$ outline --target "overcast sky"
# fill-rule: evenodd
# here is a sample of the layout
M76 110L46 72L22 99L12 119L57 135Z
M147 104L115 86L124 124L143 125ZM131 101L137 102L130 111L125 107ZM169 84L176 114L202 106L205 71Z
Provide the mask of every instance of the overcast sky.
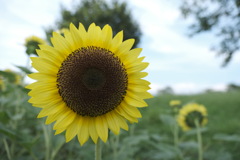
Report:
M139 22L143 34L140 46L143 50L142 55L147 56L146 61L151 62L147 70L150 74L147 78L152 84L152 92L170 85L176 93L195 93L203 90L207 88L211 88L223 90L227 84L232 83L240 84L240 54L237 54L228 66L224 68L220 67L223 59L215 54L210 48L214 44L218 41L209 33L202 34L191 39L187 37L187 28L189 21L184 20L181 16L178 9L179 5L177 0L131 0L127 1L132 12L135 20ZM60 15L60 4L64 5L71 9L77 0L0 0L0 50L0 70L7 69L18 70L14 65L26 66L27 62L27 57L25 54L24 39L29 36L34 35L45 38L44 28L53 25Z

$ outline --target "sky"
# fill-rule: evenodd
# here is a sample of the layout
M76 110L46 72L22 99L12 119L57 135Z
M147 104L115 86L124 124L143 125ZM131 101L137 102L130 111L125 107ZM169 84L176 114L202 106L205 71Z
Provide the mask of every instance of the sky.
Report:
M192 20L185 20L181 15L179 9L179 1L175 0L129 0L127 2L130 10L132 11L133 17L139 24L143 34L139 47L143 48L141 55L146 57L145 61L149 62L150 64L146 71L150 74L145 78L151 82L151 92L156 93L161 89L170 86L178 94L187 94L198 93L210 88L213 89L223 91L229 83L234 83L240 85L240 53L236 54L233 59L227 67L223 68L221 66L223 58L216 55L216 53L210 50L211 46L217 43L217 39L210 33L204 33L191 38L187 36L188 31L187 28ZM54 25L60 14L60 5L63 5L71 10L78 0L0 0L0 50L0 70L8 69L17 70L15 65L26 66L28 62L28 58L25 53L24 41L26 37L33 35L45 38L44 28Z

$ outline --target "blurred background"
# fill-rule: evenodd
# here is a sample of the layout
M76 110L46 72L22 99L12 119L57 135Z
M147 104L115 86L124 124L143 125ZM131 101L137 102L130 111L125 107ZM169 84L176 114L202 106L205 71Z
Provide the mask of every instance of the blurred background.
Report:
M26 49L24 45L26 37L34 35L44 39L47 39L51 31L68 27L68 21L74 21L74 23L83 22L86 26L94 20L99 26L115 20L115 32L124 29L125 32L134 33L124 37L129 38L137 38L137 47L143 48L142 54L150 64L147 70L149 73L148 79L151 83L152 93L156 93L160 90L170 86L175 93L196 93L201 92L207 89L219 90L221 91L226 90L229 84L240 85L240 58L238 37L232 37L232 41L230 35L239 36L239 24L235 25L239 20L232 18L221 17L220 22L212 22L213 16L211 12L214 12L218 4L216 2L209 8L204 10L204 12L194 15L193 11L186 11L182 6L188 7L183 1L173 0L158 0L140 1L136 0L124 1L116 1L120 4L126 1L126 14L131 17L120 17L129 21L124 23L117 22L119 15L125 12L120 10L117 14L109 14L113 16L98 16L100 8L96 9L96 14L94 11L94 16L90 16L88 12L79 13L84 19L80 17L74 18L74 14L79 5L80 0L54 0L50 1L46 0L39 1L35 0L31 1L19 0L1 0L1 5L0 14L3 15L0 20L1 25L0 28L0 49L1 47L0 70L8 69L17 70L17 68L13 65L24 66L28 63L28 57L25 53ZM195 17L208 16L211 27L201 26L203 22ZM228 39L228 48L220 54L222 39ZM234 45L236 44L233 56L223 68L224 62ZM222 26L228 30L234 27L236 32L227 34L221 33ZM211 6L204 3L200 3L204 8ZM90 8L94 8L92 4L88 4ZM187 13L189 18L184 18ZM107 3L111 3L111 0L107 0Z
M53 31L61 32L64 28L68 28L70 21L77 26L80 21L86 27L93 22L102 27L106 24L112 25L114 33L124 30L124 39L135 38L136 42L135 47L144 48L140 56L146 56L145 61L150 63L146 71L150 74L145 78L151 82L151 93L156 97L148 100L149 108L141 110L143 117L137 125L132 125L129 132L123 131L121 135L116 137L111 135L103 151L103 159L148 160L183 160L196 160L198 145L196 141L195 130L185 133L178 129L179 141L175 144L173 128L178 124L175 120L176 114L169 105L170 100L181 100L181 106L190 102L196 102L204 105L208 111L208 124L202 131L204 136L203 141L204 159L235 160L240 158L240 125L239 121L240 101L240 0L234 0L134 0L30 0L0 0L0 100L0 158L12 160L43 159L47 160L60 159L92 159L94 146L90 141L81 148L76 139L66 144L64 140L64 135L53 136L52 125L44 126L44 119L36 119L39 109L31 106L28 102L27 90L24 86L33 81L25 75L32 72L29 57L36 56L34 51L37 47L36 42L31 41L31 37L35 36L48 43Z

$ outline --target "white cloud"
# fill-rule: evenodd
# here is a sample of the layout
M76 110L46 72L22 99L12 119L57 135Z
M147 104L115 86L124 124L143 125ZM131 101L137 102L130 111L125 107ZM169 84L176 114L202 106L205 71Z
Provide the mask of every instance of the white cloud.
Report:
M154 95L159 91L165 88L170 86L173 90L175 94L195 94L200 93L208 89L210 89L216 91L226 91L227 87L227 85L222 83L214 84L202 84L191 82L179 82L181 83L176 83L168 85L164 85L160 86L159 84L154 83L150 85L151 89L152 90L148 91Z

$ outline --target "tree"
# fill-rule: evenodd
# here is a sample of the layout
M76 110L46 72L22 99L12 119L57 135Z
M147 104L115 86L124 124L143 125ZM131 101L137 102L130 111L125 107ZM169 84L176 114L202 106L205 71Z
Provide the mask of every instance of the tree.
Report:
M184 0L180 8L182 15L186 18L193 18L193 22L189 27L191 33L190 36L196 35L202 32L212 31L216 34L217 40L220 43L212 48L220 55L223 55L225 58L223 64L224 67L229 63L233 56L240 48L240 0Z
M63 28L68 28L70 23L72 22L77 27L80 21L85 27L89 26L93 21L97 25L101 27L102 27L106 24L108 24L112 27L114 35L115 34L123 29L124 31L124 39L134 38L135 39L135 43L134 48L140 42L141 32L139 26L133 19L130 11L127 6L126 2L119 3L117 0L113 0L108 3L104 0L82 0L80 4L78 4L74 10L69 10L65 8L62 7L61 14L61 18L56 22L56 26L51 28L51 27L46 30L47 38L51 37L51 34L53 30L59 30Z

